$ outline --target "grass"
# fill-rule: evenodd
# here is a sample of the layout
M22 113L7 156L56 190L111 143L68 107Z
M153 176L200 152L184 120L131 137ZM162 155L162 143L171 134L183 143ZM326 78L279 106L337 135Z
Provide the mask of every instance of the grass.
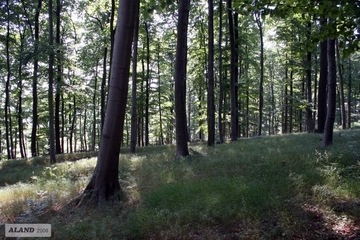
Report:
M138 149L137 154L129 154L125 148L120 156L119 182L127 195L127 200L123 202L111 202L106 206L99 208L88 206L76 208L66 204L82 192L87 183L96 163L96 157L74 161L67 161L51 166L45 164L3 163L0 173L0 221L5 222L19 222L19 215L21 221L32 222L52 223L53 239L327 239L353 239L360 236L360 130L335 131L333 146L325 149L320 148L321 135L313 134L294 134L245 139L209 148L203 143L190 144L192 155L178 162L173 161L175 152L174 146L152 146Z

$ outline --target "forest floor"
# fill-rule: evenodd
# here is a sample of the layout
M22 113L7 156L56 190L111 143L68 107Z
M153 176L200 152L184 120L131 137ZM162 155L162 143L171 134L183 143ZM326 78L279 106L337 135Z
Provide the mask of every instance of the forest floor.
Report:
M137 149L137 154L129 154L125 147L120 157L119 181L126 195L122 202L111 201L105 206L83 205L77 208L72 200L79 196L88 182L97 160L93 153L75 157L77 161L70 161L73 157L63 156L63 162L49 166L45 158L22 161L0 161L0 239L9 239L4 237L4 223L50 223L52 227L52 239L294 239L332 239L355 240L360 238L360 130L335 131L333 145L325 149L320 148L322 135L316 134L292 134L243 139L231 143L221 144L209 149L205 143L192 143L190 156L178 162L174 162L175 146L151 146Z

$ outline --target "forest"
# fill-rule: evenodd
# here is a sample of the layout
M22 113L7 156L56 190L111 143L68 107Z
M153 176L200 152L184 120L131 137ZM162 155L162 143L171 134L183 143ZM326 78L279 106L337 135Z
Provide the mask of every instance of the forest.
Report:
M193 1L189 6L187 43L186 86L186 122L189 141L207 141L210 132L218 143L239 138L297 132L323 132L327 107L327 38L335 38L336 77L336 106L335 127L344 129L356 126L359 116L359 31L359 3L355 1L340 1L336 4L326 1L309 3L305 1L216 1L213 6L213 30L209 31L207 1ZM2 97L1 101L1 159L26 158L48 154L53 147L56 154L98 150L102 127L104 122L117 14L115 1L92 2L88 1L53 1L50 9L49 3L42 1L8 1L1 2L1 70ZM137 53L134 74L130 80L122 146L130 146L132 138L138 146L175 144L175 62L176 50L177 4L170 1L153 1L141 1L138 30ZM213 100L212 130L208 125L208 101L210 95L214 96ZM333 17L332 24L325 19ZM214 92L209 94L211 84ZM209 49L210 38L213 48ZM130 135L135 132L135 140Z
M191 238L197 239L215 234L213 240L236 236L245 229L244 239L290 239L307 239L314 234L319 237L352 239L358 237L360 215L357 209L360 192L358 181L359 161L357 149L360 123L360 32L360 2L343 0L330 1L245 0L172 1L166 0L102 1L6 0L1 2L0 55L2 93L0 119L0 183L4 194L0 222L15 221L24 210L31 217L19 222L36 221L35 214L58 227L62 220L54 220L54 212L78 211L75 216L80 217L94 198L99 207L110 206L120 208L122 223L116 226L124 231L120 234L99 231L99 219L84 228L98 231L86 238L99 239L120 238L162 238L166 239L189 238L186 233L190 228ZM81 226L75 224L75 239L80 238ZM36 197L24 190L29 186L36 188ZM341 216L334 209L342 207L341 213L350 221L340 221ZM226 189L234 194L227 200L219 195L227 195ZM291 228L289 222L297 218L302 220ZM109 205L108 200L121 200L119 205ZM260 223L260 230L252 232L250 227ZM195 223L195 229L183 224L187 221ZM61 184L66 188L57 190L52 184ZM324 221L318 222L310 216L310 212ZM312 230L301 235L301 231L310 226ZM112 225L115 217L110 214L108 219ZM331 219L333 228L328 235L329 225ZM191 205L176 203L182 199ZM279 186L280 176L286 181ZM79 210L66 210L73 205ZM63 237L68 238L73 233L67 232ZM276 226L275 232L270 231L272 225ZM22 190L14 192L16 185ZM343 229L333 229L342 224Z

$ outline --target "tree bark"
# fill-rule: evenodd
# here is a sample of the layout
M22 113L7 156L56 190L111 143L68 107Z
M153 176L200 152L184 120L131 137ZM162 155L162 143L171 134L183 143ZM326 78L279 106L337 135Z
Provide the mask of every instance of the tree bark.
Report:
M92 102L93 112L92 132L92 136L91 151L95 151L96 142L96 138L97 134L96 133L96 125L97 119L96 121L97 111L96 103L97 97L97 91L98 85L97 87L98 77L98 70L99 60L97 60L96 63L95 73L94 82L94 90Z
M42 5L42 0L38 0L38 3L35 14L35 20L34 24L35 32L35 37L34 52L35 54L33 66L33 79L32 84L33 102L32 106L33 106L32 112L33 116L32 126L31 141L31 154L33 157L38 155L36 146L37 144L37 138L38 116L38 95L37 91L38 73L38 59L37 54L38 56L39 36L39 20L40 12Z
M148 23L145 22L146 42L146 72L145 91L145 146L148 146L149 144L149 122L150 118L149 113L150 90L150 82L149 84L150 78L150 36Z
M231 109L231 141L236 141L237 139L237 109L236 88L236 69L237 67L235 63L236 57L235 40L234 29L233 18L231 0L227 0L228 16L229 25L230 43L231 54L230 71L230 87Z
M262 133L263 115L263 105L264 99L263 94L264 74L264 51L263 32L263 28L261 19L262 17L261 13L258 13L254 16L256 16L256 21L259 29L260 39L260 74L259 93L259 113L258 132L259 137Z
M347 120L348 127L350 130L351 126L351 104L352 86L352 72L351 74L352 68L351 59L349 56L348 63L348 86L347 103L347 115L348 113Z
M24 133L23 128L24 130L23 123L23 110L22 106L23 102L23 95L22 97L23 91L23 75L22 71L23 61L23 57L22 57L24 50L24 42L25 32L26 28L23 29L24 33L22 33L19 29L20 41L20 53L18 71L18 79L19 77L18 84L18 104L17 111L18 129L18 133L19 143L21 158L26 158L26 149L24 137Z
M111 73L107 108L97 164L90 182L85 189L84 194L89 194L90 198L99 204L102 204L111 197L117 195L122 198L121 190L118 179L118 174L120 147L122 141L127 100L131 50L131 46L133 41L136 18L138 15L140 0L134 0L132 1L119 1L117 28L115 35L114 49L111 68Z
M10 9L9 0L6 1L7 13L7 22L6 43L6 58L7 76L5 86L5 105L4 109L5 115L5 128L6 140L7 156L8 160L13 158L12 149L12 145L10 142L10 136L12 133L10 126L11 119L10 110L10 80L11 76L10 59Z
M49 80L48 93L48 97L49 119L49 135L50 155L50 160L51 164L52 164L56 163L55 150L55 146L54 125L54 119L53 98L53 90L54 72L53 67L54 63L53 42L53 2L54 1L50 0L48 2L48 13L49 17L48 21L49 25L49 45L51 49L49 52L48 76Z
M324 134L322 143L322 147L327 147L327 146L332 144L333 142L333 130L335 118L336 104L336 72L335 49L335 39L328 39L328 56L327 54L328 60L328 89L327 100L328 104L327 113L324 129Z
M223 5L222 1L219 1L219 41L218 45L219 53L219 71L218 69L219 75L219 93L218 114L218 124L219 138L219 142L221 143L225 142L224 141L223 120L222 118L223 106L223 100L224 96L223 89L223 72L222 74L223 69L222 44L222 28L223 24L222 21L223 9Z
M163 121L162 112L161 95L161 88L162 90L161 79L160 62L160 46L158 43L157 59L157 63L158 87L158 98L159 116L159 126L160 130L159 137L159 143L160 145L164 145L163 128Z
M208 0L208 23L209 21L208 28L208 32L209 36L208 41L208 100L208 137L208 146L213 146L215 143L215 111L214 88L214 37L213 16L214 8L213 4L213 0Z
M189 10L190 0L180 0L179 3L178 25L177 38L176 59L175 64L175 106L176 128L176 155L175 160L189 155L187 140L188 140L187 128L186 107L186 76L187 54L187 34L188 24Z
M58 154L62 153L62 148L60 138L60 108L61 90L61 86L62 72L60 50L57 50L57 60L56 84L55 105L55 143L56 141L55 148L56 154ZM58 49L59 49L61 42L60 36L61 24L61 8L62 8L60 0L56 0L56 44Z
M136 21L134 35L133 47L132 66L132 93L131 124L131 128L130 147L130 151L131 153L135 153L136 149L137 137L137 62L138 48L139 26L139 16L136 16Z
M306 118L307 132L309 132L309 133L314 131L313 119L312 114L312 83L311 79L312 71L312 65L311 61L312 57L312 53L308 51L307 53L307 57L306 62L307 62L306 67L306 93L307 101L306 114ZM308 35L308 39L306 40L310 41L311 27L311 22L308 22L307 29Z
M340 60L340 54L339 49L338 42L339 41L335 40L335 44L336 54L337 63L339 79L339 91L340 103L341 119L341 123L342 129L346 129L346 114L345 105L344 86L344 82L342 70L343 67Z
M289 88L290 86L290 91L289 112L289 127L288 132L291 133L293 132L293 114L294 111L292 110L294 109L293 104L294 95L293 82L293 70L291 70L290 73L290 81Z
M327 49L327 40L325 40L320 43L320 72L318 92L318 104L317 109L318 119L318 123L317 132L322 133L324 132L324 129L326 117L327 113L326 114L327 108L327 84L328 70ZM326 20L322 20L320 23L323 29L326 23Z

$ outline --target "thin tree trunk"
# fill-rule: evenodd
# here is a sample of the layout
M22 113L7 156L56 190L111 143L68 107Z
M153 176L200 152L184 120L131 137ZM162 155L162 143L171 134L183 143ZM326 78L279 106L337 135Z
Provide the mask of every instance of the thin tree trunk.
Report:
M137 82L137 61L138 49L139 27L139 16L136 16L136 21L135 28L133 45L132 66L132 100L131 105L132 103L131 114L131 128L130 147L130 151L131 153L135 153L136 149L137 131Z
M50 52L49 50L49 61L48 76L49 80L48 93L48 97L49 119L49 134L50 156L50 161L53 165L56 161L55 154L55 146L54 125L54 119L53 98L53 87L54 73L53 69L54 61L54 55L51 50ZM48 5L48 13L49 17L48 21L49 25L49 45L52 49L53 47L53 1L49 0Z
M64 94L61 94L61 123L62 121L61 130L61 146L63 146L63 153L65 153L65 142L64 144L65 138L65 109ZM67 148L66 152L66 154L68 150Z
M32 113L33 119L32 123L31 144L31 154L33 157L38 155L37 148L37 139L38 117L38 95L37 91L38 75L38 59L37 54L38 56L39 38L39 20L40 12L42 5L42 0L38 0L38 3L37 8L35 14L35 23L34 21L35 33L34 53L33 74L32 88L33 101L32 108L33 106Z
M236 54L235 43L234 26L233 21L232 6L231 4L232 0L227 0L228 16L229 25L230 43L231 54L230 71L230 87L231 109L231 141L236 141L237 139L237 108L236 89L236 69L237 67L235 63Z
M288 95L288 69L287 54L286 56L285 74L285 79L284 102L282 118L282 125L283 125L282 129L282 133L287 133L288 131L288 108L289 110L288 103L289 105L288 100L289 96Z
M293 91L293 70L291 70L290 73L290 83L289 85L290 89L290 93L289 110L289 133L292 133L293 131L293 98L294 100Z
M159 113L159 117L160 139L160 145L164 145L163 128L162 110L161 99L161 79L160 62L160 54L159 48L160 50L160 45L158 45L157 60L157 64L158 72L157 70L158 80L158 101Z
M141 99L142 99L141 103L142 103L139 107L139 111L140 115L139 117L140 121L139 142L139 146L145 146L145 139L144 141L145 133L144 135L145 130L144 111L144 101L143 103L144 95L144 79L142 79L141 84L141 91L140 89L141 95ZM145 70L145 64L144 59L141 59L142 71L142 75L143 77L146 75ZM146 89L146 86L145 87Z
M150 44L149 27L147 23L145 21L146 41L146 68L145 95L145 146L148 146L149 144L149 117L150 119L149 113L150 87L150 82L149 84L150 78Z
M328 72L328 94L327 98L328 106L326 120L324 130L324 134L322 143L322 147L325 147L332 144L333 142L333 130L335 118L336 104L336 72L335 49L335 39L328 39L328 67L329 65Z
M235 49L234 53L235 57L234 66L234 74L235 82L234 86L235 90L234 89L235 93L234 99L235 97L236 114L235 119L236 125L236 129L235 129L237 138L238 137L240 137L239 130L240 130L239 123L239 118L240 106L238 90L239 89L238 85L239 75L239 40L238 19L239 15L236 11L233 13L234 27L234 49Z
M23 124L23 112L22 107L23 95L22 97L23 91L23 84L22 80L23 76L22 69L22 65L23 59L22 55L24 50L24 42L25 30L27 29L24 29L24 33L21 33L21 31L19 31L20 39L20 55L18 71L18 76L19 80L18 85L18 108L17 112L18 128L18 133L19 143L21 158L26 158L26 151L24 139Z
M92 135L91 151L95 151L96 139L96 121L97 123L96 116L96 111L97 113L96 106L97 89L98 71L98 66L99 62L97 59L96 64L95 74L94 85L94 90L92 102L93 108L93 112Z
M188 140L187 128L186 107L186 87L187 53L187 35L189 12L190 0L179 0L178 28L177 35L176 62L175 60L175 105L176 127L176 159L189 155L187 140Z
M5 105L4 109L5 115L5 126L6 142L7 154L7 158L10 159L12 158L12 151L10 143L10 135L11 133L9 124L10 122L10 105L9 107L10 101L10 80L11 76L10 59L10 9L9 0L6 0L7 12L7 24L6 45L6 56L7 60L6 61L7 71L7 75L5 87Z
M208 93L208 146L213 146L215 143L215 110L214 87L214 37L213 16L214 8L213 4L213 0L208 0L208 20L209 24L208 29L209 36L208 41Z
M348 63L348 82L348 87L347 104L347 111L348 117L347 116L348 125L349 130L351 127L351 104L352 84L352 72L351 74L352 68L351 59L349 56Z
M62 148L60 140L60 106L61 86L62 72L60 50L57 50L57 63L56 84L55 105L55 143L56 141L55 148L56 154L58 154L62 153ZM61 15L60 17L61 12L61 8L62 8L60 0L56 0L56 44L58 49L59 49L61 42L60 44L60 39Z
M340 101L341 119L341 123L342 129L346 129L346 114L345 105L344 86L344 82L342 70L343 67L340 60L340 56L339 49L338 41L336 38L335 42L336 54L338 71L339 79L339 87L340 95L339 93Z
M312 71L312 63L311 65L312 56L311 52L307 52L307 56L306 73L306 95L307 99L306 116L306 120L307 132L309 132L309 133L314 131L313 119L312 114L312 83L311 79ZM308 41L310 41L311 27L311 22L308 22L307 28L308 34Z
M263 31L263 26L261 21L262 15L261 17L261 13L257 13L259 14L256 14L256 21L259 29L260 39L260 74L259 93L259 113L258 132L259 137L262 133L263 115L263 109L264 99L263 94L264 74L264 50Z
M73 109L73 115L71 120L70 137L70 151L72 154L73 150L74 152L73 147L76 149L75 133L76 129L75 130L76 126L75 124L76 122L76 107L77 109L76 101L76 97L74 93L73 100L73 106L70 106L71 109ZM73 138L75 143L73 146Z
M85 106L84 112L85 110L84 114L83 129L83 135L82 133L81 138L83 138L83 146L81 150L83 151L87 151L88 147L87 149L87 142L86 138L87 134L86 130L87 122L87 109ZM86 105L86 100L85 103Z
M219 38L218 42L219 56L219 71L218 69L219 75L219 93L218 114L218 124L219 138L219 142L222 143L224 142L223 119L222 120L223 104L223 100L224 96L223 89L223 73L222 75L223 67L223 61L222 52L223 54L222 45L222 27L223 25L222 20L223 10L223 5L222 1L219 1Z
M314 63L315 61L315 65L314 82L314 96L313 101L314 101L313 105L313 109L317 109L317 101L318 83L318 63L317 52L315 55ZM316 130L315 128L316 118L316 114L314 113L312 114L313 118L313 132L317 131Z

